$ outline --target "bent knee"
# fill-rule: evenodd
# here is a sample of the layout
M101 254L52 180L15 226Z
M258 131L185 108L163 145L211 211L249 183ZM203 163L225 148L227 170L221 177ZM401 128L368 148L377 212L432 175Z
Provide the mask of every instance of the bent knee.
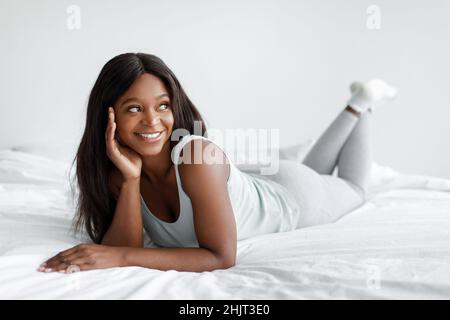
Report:
M359 196L361 200L361 203L365 202L367 199L368 194L368 190L366 186L362 186L348 181L346 182L356 191Z

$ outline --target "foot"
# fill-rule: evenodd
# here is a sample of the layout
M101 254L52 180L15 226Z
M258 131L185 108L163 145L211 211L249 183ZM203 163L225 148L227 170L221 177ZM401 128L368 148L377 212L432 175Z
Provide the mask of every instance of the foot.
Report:
M351 106L353 109L359 112L363 112L370 108L373 109L374 106L393 99L397 96L397 90L393 87L384 81L380 79L373 79L369 81L364 83L360 82L354 82L350 85L350 89L352 96L348 102L347 105Z
M360 89L363 83L358 81L354 81L356 82L352 82L350 86L350 90L353 96L354 93L355 94L356 91Z

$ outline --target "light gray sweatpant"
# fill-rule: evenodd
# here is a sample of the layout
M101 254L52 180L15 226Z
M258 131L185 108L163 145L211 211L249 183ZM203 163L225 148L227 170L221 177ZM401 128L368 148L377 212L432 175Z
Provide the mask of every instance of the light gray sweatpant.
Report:
M372 161L372 149L370 135L371 112L363 112L359 118L347 111L343 110L318 139L302 163L289 160L280 160L278 173L271 178L288 189L295 199L300 208L300 215L297 228L334 222L351 211L362 205L365 200ZM337 176L333 175L334 170L337 165Z

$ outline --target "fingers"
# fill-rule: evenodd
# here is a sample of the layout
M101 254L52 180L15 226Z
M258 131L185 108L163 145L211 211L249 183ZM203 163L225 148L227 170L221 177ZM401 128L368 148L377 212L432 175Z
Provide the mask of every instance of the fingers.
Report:
M65 272L70 273L75 271L71 269L77 268L77 265L82 270L92 269L93 265L93 262L91 258L85 254L77 252L65 258L61 258L60 260L52 260L51 262L47 263L45 267L39 267L38 271L43 272Z
M61 264L62 264L71 257L77 256L79 254L79 250L83 248L82 244L73 247L67 250L65 250L59 253L58 254L42 263L38 269L38 271L50 272L47 270L52 268L54 272L55 267L60 265Z
M85 261L81 261L79 260L86 256L77 252L65 257L62 257L54 259L52 258L45 266L43 271L45 272L58 271L66 268L72 264L76 264L75 260L76 261L80 263Z
M48 271L44 271L47 273L50 272L56 272L70 274L68 273L73 273L83 271L96 269L95 268L92 264L71 264L71 265L60 268L58 270L54 269Z
M82 270L80 266L78 265L71 265L66 269L59 272L69 273L73 273L78 272Z
M106 151L109 158L113 161L120 159L124 152L129 149L128 147L121 142L119 138L116 134L117 125L115 121L115 115L113 107L108 107L108 122L107 129L105 133L106 143Z
M117 151L117 147L116 143L115 138L116 127L114 110L111 106L108 109L108 122L106 132L105 134L107 154L112 160L114 158Z
M95 262L92 256L92 251L95 247L95 245L89 244L80 244L67 250L61 252L41 264L37 271L44 272L51 272L70 273L85 270L95 269Z
M63 252L62 252L58 254L44 262L40 265L40 269L42 268L46 269L51 268L56 264L64 260ZM71 251L64 251L67 252L73 252ZM66 255L68 254L66 253L65 253ZM72 250L71 248L70 250Z
M80 266L83 266L86 270L88 265L89 266L93 264L91 260L87 256L83 255L84 256L79 256L75 258L73 258L65 262L56 263L50 267L45 269L44 272L62 272L62 271L70 273L73 271L78 271L76 270L71 270L79 267L79 272L81 268Z
M64 270L59 271L59 272L64 273L72 273L89 270L96 269L90 264L83 264L75 265L75 264L68 267Z
M114 109L110 107L108 109L108 121L107 125L106 138L108 142L112 142L113 141L116 127Z

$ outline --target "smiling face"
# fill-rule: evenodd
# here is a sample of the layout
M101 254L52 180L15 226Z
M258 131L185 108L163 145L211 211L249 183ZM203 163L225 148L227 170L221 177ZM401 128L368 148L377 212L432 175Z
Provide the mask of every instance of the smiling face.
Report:
M119 137L121 143L129 147L141 155L146 156L156 155L160 153L165 143L170 143L170 137L173 129L174 121L171 105L170 96L163 83L159 78L148 73L144 73L138 78L133 83L130 87L118 100L114 106L115 118L117 125L116 131Z

